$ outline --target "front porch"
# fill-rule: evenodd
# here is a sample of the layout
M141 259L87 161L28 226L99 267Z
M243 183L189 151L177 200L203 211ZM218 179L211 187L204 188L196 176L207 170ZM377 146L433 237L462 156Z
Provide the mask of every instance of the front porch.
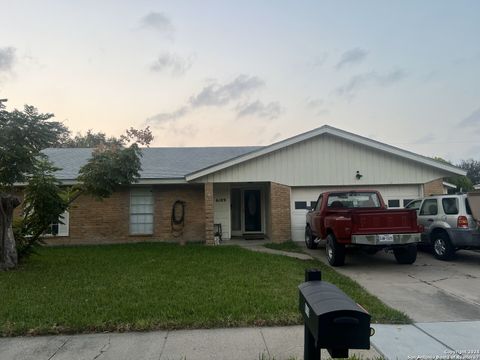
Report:
M265 240L273 242L283 242L291 239L290 208L290 187L272 182L250 182L246 183L219 183L213 184L213 222L217 228L221 225L222 240L249 241Z

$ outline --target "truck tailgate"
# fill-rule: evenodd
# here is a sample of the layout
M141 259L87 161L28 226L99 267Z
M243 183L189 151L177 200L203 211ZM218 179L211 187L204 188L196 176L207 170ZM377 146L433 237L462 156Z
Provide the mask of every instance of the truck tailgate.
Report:
M373 210L360 209L352 211L352 234L357 235L384 234L416 233L420 231L417 224L416 214L416 210L405 209Z

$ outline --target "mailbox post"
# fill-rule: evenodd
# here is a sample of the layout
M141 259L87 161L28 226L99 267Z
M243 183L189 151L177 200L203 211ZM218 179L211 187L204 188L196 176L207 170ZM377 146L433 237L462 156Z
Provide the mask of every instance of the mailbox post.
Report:
M306 321L304 321L304 360L316 360L321 358L321 349L316 346L316 342L314 337L308 326ZM306 269L305 274L305 282L316 281L321 281L321 271L314 269ZM309 316L309 307L304 307L304 311L308 312Z
M304 360L320 360L320 348L326 348L332 358L348 358L348 349L370 349L370 315L337 287L327 282L321 281L321 272L316 269L306 269L305 274L305 282L299 285L299 309L304 319L305 328L304 343Z

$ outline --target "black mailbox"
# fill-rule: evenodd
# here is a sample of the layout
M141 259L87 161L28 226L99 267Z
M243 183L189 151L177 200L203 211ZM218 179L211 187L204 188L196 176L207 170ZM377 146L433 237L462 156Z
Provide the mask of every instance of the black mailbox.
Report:
M306 282L299 285L299 309L303 316L305 325L305 359L320 359L320 348L326 348L332 357L348 357L348 349L370 349L370 337L371 333L370 324L371 317L368 312L357 304L342 291L332 284L322 281L320 270L306 270Z

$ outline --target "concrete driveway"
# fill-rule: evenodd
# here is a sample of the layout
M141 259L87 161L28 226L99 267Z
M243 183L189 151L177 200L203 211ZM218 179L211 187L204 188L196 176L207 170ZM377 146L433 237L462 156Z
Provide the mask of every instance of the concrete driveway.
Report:
M480 252L468 251L463 250L458 252L456 257L453 261L447 262L436 260L431 254L419 251L417 261L412 265L401 265L397 264L392 253L380 252L374 255L368 255L350 248L345 265L334 269L350 277L359 283L370 292L392 307L404 312L415 322L459 321L464 320L480 320ZM315 250L304 249L307 253L327 263L324 248L320 247Z

